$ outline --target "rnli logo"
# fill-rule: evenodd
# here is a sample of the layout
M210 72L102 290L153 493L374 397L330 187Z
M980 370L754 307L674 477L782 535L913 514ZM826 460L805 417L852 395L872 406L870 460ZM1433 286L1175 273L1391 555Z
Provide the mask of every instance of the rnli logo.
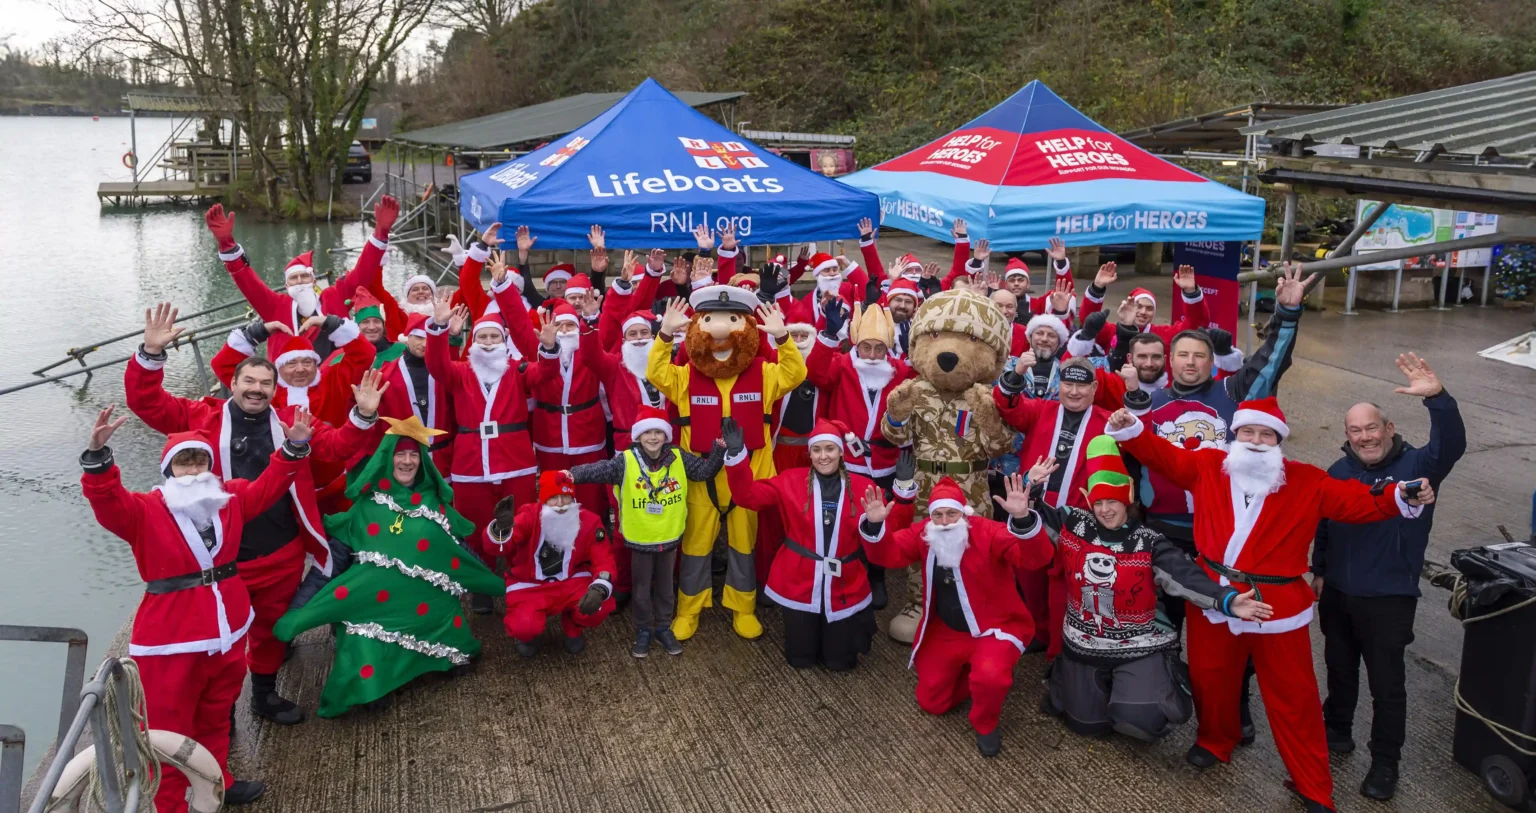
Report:
M766 168L767 164L748 149L741 141L713 142L685 137L678 138L689 154L693 156L697 166L704 169L723 170L757 169Z
M577 136L573 138L558 150L539 162L541 166L557 167L566 162L590 142L587 138Z

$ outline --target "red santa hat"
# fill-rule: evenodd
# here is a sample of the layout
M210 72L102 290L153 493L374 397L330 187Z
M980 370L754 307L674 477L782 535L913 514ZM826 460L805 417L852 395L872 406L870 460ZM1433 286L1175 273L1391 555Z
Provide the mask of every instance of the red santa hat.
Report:
M546 284L557 281L570 281L575 274L576 270L573 264L567 263L561 263L550 267L544 274L544 280Z
M285 285L291 279L294 274L302 272L314 273L313 264L313 251L306 251L289 261L284 270Z
M666 411L657 407L642 406L638 411L630 432L632 441L638 442L640 435L647 431L654 430L659 430L663 431L668 442L672 442L674 435L673 428Z
M621 333L626 332L629 327L642 324L654 330L654 326L656 322L656 318L653 312L649 310L641 310L635 312L625 319L621 326Z
M564 291L564 295L568 297L574 295L589 295L592 291L592 283L587 275L578 273L571 277L568 282ZM551 278L546 274L546 284Z
M314 349L312 342L301 334L300 336L288 338L283 345L283 351L273 361L274 366L280 369L290 361L306 358L311 359L318 364L322 359Z
M923 266L922 262L913 253L907 253L898 258L896 265L899 273L904 276L910 273L916 278L920 277Z
M815 421L812 431L806 442L807 447L823 442L835 443L841 450L858 455L863 455L863 446L861 440L844 423L832 419L822 418Z
M498 329L504 340L507 334L506 327L500 316L496 314L486 313L478 320L474 324L471 330L470 335L471 340L480 330L488 328L493 328Z
M1156 299L1152 292L1144 288L1137 287L1130 292L1129 298L1133 301L1141 299L1145 299L1156 308Z
M1024 261L1018 258L1010 258L1005 267L1004 279L1015 276L1023 276L1027 285L1030 278L1028 266Z
M198 431L189 431L171 434L167 437L160 463L160 467L165 477L171 476L170 467L172 459L180 452L190 450L202 451L208 455L210 467L214 458L213 448L204 434Z
M828 253L824 252L819 252L811 256L808 263L810 265L813 275L820 275L822 271L828 269L837 270L841 273L836 259Z
M1038 328L1049 327L1058 335L1061 348L1065 348L1069 338L1069 330L1063 321L1055 315L1047 313L1043 313L1033 316L1026 325L1026 335L1032 335Z
M967 504L964 492L952 478L947 476L940 479L929 493L928 510L930 514L945 508L958 510L967 516L974 515L974 510Z
M417 274L407 278L404 283L402 290L404 296L408 297L412 287L418 284L423 284L429 287L435 298L437 291L437 286L430 276L422 274Z
M563 495L575 498L575 490L573 481L564 471L552 470L541 473L539 479L539 503L546 503L555 497Z
M416 336L414 337L426 338L426 325L429 318L423 314L411 314L407 320L404 331L398 338L399 341L404 341L409 337Z
M903 278L893 282L886 294L887 302L897 296L908 296L914 300L914 305L922 303L924 297L921 288L913 281Z
M574 325L580 325L581 321L574 307L563 301L558 301L553 305L551 316L551 320L556 324L563 322L567 322Z
M1230 426L1234 433L1243 426L1255 425L1269 428L1276 432L1282 441L1286 439L1289 431L1284 414L1274 396L1261 399L1242 401L1234 414Z

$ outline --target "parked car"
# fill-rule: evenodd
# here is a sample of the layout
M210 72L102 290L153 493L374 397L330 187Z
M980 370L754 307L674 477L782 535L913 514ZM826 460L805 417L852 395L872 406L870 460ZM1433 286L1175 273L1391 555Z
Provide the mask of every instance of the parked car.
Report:
M371 156L365 147L358 141L353 141L349 147L347 159L341 181L346 184L349 180L355 179L363 183L370 183L372 174Z

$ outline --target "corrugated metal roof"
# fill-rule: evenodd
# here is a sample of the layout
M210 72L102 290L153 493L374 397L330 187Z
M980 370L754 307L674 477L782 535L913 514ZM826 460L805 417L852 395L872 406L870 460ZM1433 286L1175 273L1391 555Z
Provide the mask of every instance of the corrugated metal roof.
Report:
M241 111L239 100L226 97L209 97L194 95L130 92L125 95L128 107L133 110L146 112L201 113L233 113ZM261 99L260 106L264 112L280 113L286 109L282 99L274 97Z
M626 92L585 93L482 117L398 134L394 140L418 144L484 150L552 139L577 129L603 112L626 96ZM739 99L747 94L740 92L703 92L677 91L673 94L687 104L695 108Z
M1336 143L1411 151L1437 150L1444 153L1479 156L1536 157L1536 71L1496 79L1293 118L1241 129L1244 135L1258 133L1274 139L1312 143Z
M1276 121L1342 107L1338 104L1320 104L1256 102L1153 125L1119 133L1125 140L1154 153L1179 155L1188 149L1240 152L1246 147L1246 138L1237 131L1253 122Z
M768 146L779 146L783 144L800 144L839 147L853 147L856 143L856 137L851 135L789 132L744 129L739 131L739 135L756 143Z

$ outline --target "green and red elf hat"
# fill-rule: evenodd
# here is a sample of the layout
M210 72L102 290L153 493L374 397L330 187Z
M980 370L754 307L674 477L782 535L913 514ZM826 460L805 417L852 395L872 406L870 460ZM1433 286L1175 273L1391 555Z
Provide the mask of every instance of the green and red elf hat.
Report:
M1088 476L1085 494L1087 502L1091 505L1098 500L1111 499L1130 505L1133 501L1133 486L1115 441L1106 434L1091 439L1086 451L1086 459Z

